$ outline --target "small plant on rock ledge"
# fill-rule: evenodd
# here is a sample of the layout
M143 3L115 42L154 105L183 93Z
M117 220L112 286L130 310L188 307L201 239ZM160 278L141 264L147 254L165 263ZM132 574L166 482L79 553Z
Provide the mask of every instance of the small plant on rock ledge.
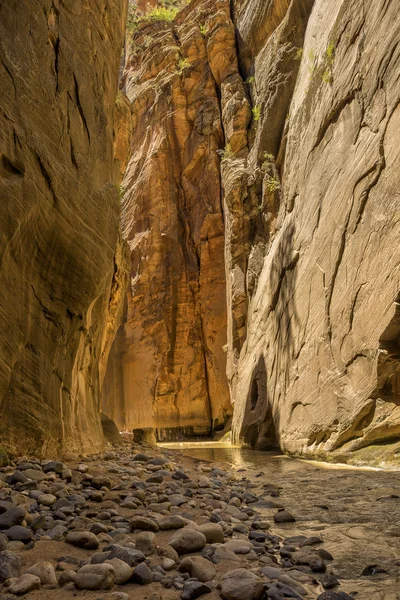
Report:
M182 74L183 70L191 66L191 64L188 58L181 58L178 62L178 73L181 74Z
M260 120L261 116L261 107L260 105L256 105L252 108L253 118L255 122L258 122Z
M266 183L266 188L268 192L273 193L281 189L280 183L277 177L267 176Z
M201 25L199 25L199 29L201 34L204 36L206 35L207 31L207 29L205 25L203 24Z
M175 17L179 11L179 8L173 6L169 7L159 6L161 7L156 7L151 10L147 13L146 12L145 18L151 21L173 21Z
M300 61L301 61L303 54L303 48L297 48L297 50L295 56L295 60Z
M253 76L249 76L246 81L247 84L250 85L254 84L255 82L255 77Z
M272 154L265 152L264 155L264 161L261 166L261 170L264 172L266 172L268 168L274 165L275 163L275 158Z
M224 149L217 150L217 154L219 154L220 155L222 160L233 159L234 157L234 153L233 151L230 143L227 143Z

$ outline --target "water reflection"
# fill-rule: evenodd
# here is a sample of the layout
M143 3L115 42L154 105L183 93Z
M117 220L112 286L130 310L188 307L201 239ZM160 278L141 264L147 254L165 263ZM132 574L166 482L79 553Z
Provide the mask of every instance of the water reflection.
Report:
M319 461L303 459L295 459L273 451L259 451L233 446L229 443L208 441L200 442L178 442L160 443L159 446L180 451L183 454L192 458L213 462L226 463L237 469L256 470L261 470L266 474L284 474L303 471L309 473L316 470L327 469L340 471L344 470L357 471L381 471L381 468L366 466L358 466L336 463L330 463Z
M172 443L158 444L163 447L178 450L183 454L190 457L212 462L227 463L237 469L262 469L266 474L271 473L281 474L306 469L308 465L302 461L287 457L273 451L258 451L232 446L228 444L211 442L188 442L186 443Z

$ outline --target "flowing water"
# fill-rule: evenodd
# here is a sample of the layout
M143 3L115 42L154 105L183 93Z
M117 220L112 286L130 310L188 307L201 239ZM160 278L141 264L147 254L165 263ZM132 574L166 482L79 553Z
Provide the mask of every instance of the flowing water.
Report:
M199 461L208 461L226 469L230 468L239 477L247 479L256 486L252 491L266 499L270 499L271 490L279 490L279 497L273 498L296 516L296 523L272 527L273 531L285 537L297 534L318 535L324 540L324 548L334 556L331 566L336 576L342 580L341 590L352 593L357 600L400 600L400 472L322 463L292 459L273 452L262 452L234 447L228 444L211 442L180 443L162 443L163 447L177 450L183 454ZM384 569L386 573L362 576L363 570L374 565ZM257 509L265 516L271 519L277 509Z

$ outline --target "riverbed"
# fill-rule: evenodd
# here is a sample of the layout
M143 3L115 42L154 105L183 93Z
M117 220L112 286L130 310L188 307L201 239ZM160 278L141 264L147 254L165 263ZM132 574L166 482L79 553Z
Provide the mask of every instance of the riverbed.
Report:
M294 459L271 452L260 452L212 442L194 443L173 443L163 444L165 448L174 449L191 458L231 468L256 485L255 494L264 492L267 499L271 490L277 490L279 495L276 499L296 517L296 523L284 525L288 536L300 534L321 536L325 543L325 548L334 556L333 569L342 582L341 588L359 600L400 600L400 472L366 467L362 468ZM275 509L263 509L265 516L271 517Z

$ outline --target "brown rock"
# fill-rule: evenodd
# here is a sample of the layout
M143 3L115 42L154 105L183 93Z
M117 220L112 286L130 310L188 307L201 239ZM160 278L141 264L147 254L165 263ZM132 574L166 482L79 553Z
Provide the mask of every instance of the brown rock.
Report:
M192 435L207 435L212 427L222 426L231 412L225 369L226 319L226 303L223 226L218 150L224 145L221 117L215 79L221 84L232 77L238 77L234 28L229 16L229 2L219 2L217 9L211 0L205 0L196 22L189 6L177 16L176 25L167 22L143 23L134 35L133 51L127 62L125 76L125 91L132 104L133 135L130 158L123 182L122 219L123 235L130 245L131 286L127 296L127 315L114 343L105 381L104 400L107 411L121 429L156 427L160 437L179 434ZM199 27L209 23L210 34L203 35ZM243 128L243 117L237 126Z
M113 152L113 106L116 93L115 84L123 37L124 0L112 0L98 3L86 11L79 2L63 3L23 1L1 6L0 32L2 63L0 74L0 198L0 306L0 396L1 410L0 435L2 443L20 453L56 454L66 448L70 452L99 450L103 444L98 406L103 364L106 360L118 297L122 296L120 264L116 255L119 216L118 175L114 175Z

